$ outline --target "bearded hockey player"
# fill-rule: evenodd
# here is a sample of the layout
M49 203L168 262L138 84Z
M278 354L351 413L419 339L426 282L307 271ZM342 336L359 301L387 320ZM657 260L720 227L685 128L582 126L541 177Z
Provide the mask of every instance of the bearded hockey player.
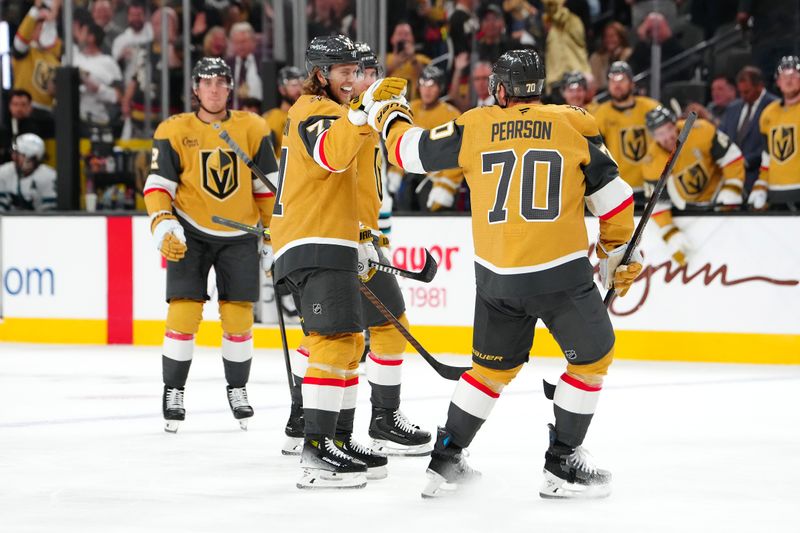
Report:
M253 306L259 295L259 240L251 235L211 222L212 214L251 224L269 225L275 197L217 135L224 129L273 181L277 181L277 166L267 127L262 118L249 112L229 110L229 98L233 87L231 70L220 58L203 58L196 63L192 71L193 91L200 105L196 112L176 115L161 123L154 134L151 170L143 190L155 245L167 262L166 298L169 304L163 348L162 364L164 387L162 406L167 432L176 432L179 424L185 418L184 389L192 359L195 335L199 330L204 302L209 298L206 289L210 267L215 269L222 329L222 354L230 408L244 430L253 414L246 388L249 377L253 348L252 332ZM264 256L263 269L271 267L270 256Z
M45 153L45 142L37 135L30 132L17 136L12 145L11 156L12 160L0 166L0 212L16 210L44 211L54 209L56 205L56 171L51 167L42 163Z
M588 238L583 216L585 203L600 220L598 247L601 283L623 296L642 267L638 259L625 266L620 264L633 228L632 190L619 176L617 165L597 140L597 127L593 118L575 107L540 105L540 97L545 78L544 62L534 50L513 50L502 55L494 66L489 86L499 105L470 110L455 120L428 131L413 125L408 107L400 100L376 103L369 113L370 125L383 134L391 162L413 173L461 166L471 190L473 236L475 248L476 294L472 368L463 374L452 397L445 426L439 429L428 471L430 480L422 496L437 496L443 484L465 484L479 475L466 464L464 449L469 446L500 395L529 358L536 321L543 320L567 357L567 369L549 396L554 400L555 424L550 426L550 445L545 454L544 482L539 495L549 498L601 497L609 494L611 474L596 467L582 446L614 351L614 334L609 317L593 278L593 270L587 256Z

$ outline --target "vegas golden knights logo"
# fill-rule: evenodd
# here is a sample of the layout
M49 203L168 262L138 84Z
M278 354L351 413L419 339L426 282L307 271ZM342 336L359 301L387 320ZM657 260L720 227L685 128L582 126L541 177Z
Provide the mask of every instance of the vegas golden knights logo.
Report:
M376 146L374 156L374 173L376 181L376 186L379 198L382 202L383 198L383 186L382 175L383 157L382 152L380 146Z
M772 129L771 150L771 156L781 162L787 161L795 152L795 126L791 125L788 126L782 125Z
M40 92L47 93L49 90L49 85L54 76L55 68L44 61L36 61L32 78L33 84Z
M621 138L622 152L625 157L633 162L637 162L643 159L646 153L647 143L646 131L644 127L635 126L623 129L620 134Z
M200 152L202 173L202 186L206 191L219 200L223 200L234 193L239 185L238 166L236 157L234 151L224 150L220 148L214 150L204 150Z
M702 193L709 181L708 175L703 167L700 163L696 163L680 174L678 180L686 193L690 196L695 196Z

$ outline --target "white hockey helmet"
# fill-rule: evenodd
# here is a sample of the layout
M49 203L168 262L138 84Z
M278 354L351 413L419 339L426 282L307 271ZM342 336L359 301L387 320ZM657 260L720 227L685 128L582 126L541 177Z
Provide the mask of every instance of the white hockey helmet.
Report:
M45 152L45 145L43 140L38 135L31 133L27 133L17 136L13 143L12 148L13 151L27 158L40 162L43 160Z

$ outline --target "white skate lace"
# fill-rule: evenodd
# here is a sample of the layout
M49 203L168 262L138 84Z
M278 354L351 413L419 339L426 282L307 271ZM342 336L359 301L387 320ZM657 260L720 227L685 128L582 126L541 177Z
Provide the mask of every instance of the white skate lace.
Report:
M229 402L230 402L232 408L249 407L246 388L242 387L243 388L233 388L228 391Z
M374 455L373 450L369 448L354 440L351 435L348 444L349 448L358 453L365 455Z
M590 453L582 447L577 447L571 455L567 459L567 464L590 474L596 474L598 470Z
M326 438L325 437L324 442L325 449L332 455L340 459L347 460L352 460L352 457L348 455L336 446L333 440L334 439Z
M169 388L166 392L166 409L183 409L183 399L184 391L176 388Z
M411 423L400 410L396 410L393 415L394 422L397 427L404 431L408 433L413 433L419 429L419 427Z

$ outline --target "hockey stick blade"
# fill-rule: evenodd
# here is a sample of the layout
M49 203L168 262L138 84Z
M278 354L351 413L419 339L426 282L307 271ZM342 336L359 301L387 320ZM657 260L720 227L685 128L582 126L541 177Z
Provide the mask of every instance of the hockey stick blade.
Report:
M371 260L369 261L370 265L383 272L418 281L425 283L431 282L434 278L438 270L438 265L427 249L425 249L426 258L425 259L425 264L419 272L414 272Z
M214 123L214 128L220 130L218 135L245 164L256 176L272 193L277 194L277 187L269 180L265 174L252 160L230 136L226 130L222 129L220 123Z
M270 233L268 229L245 224L222 217L215 215L211 217L212 222L258 236L264 238L270 238Z
M666 185L666 181L671 173L675 163L689 135L697 117L696 112L692 112L687 116L683 127L677 139L676 144L654 189L624 254L620 265L627 265L633 253L639 245L645 228L651 216L656 204ZM615 289L611 288L606 294L603 301L607 309L611 304L616 295Z
M362 293L367 299L401 334L415 349L423 358L439 375L445 379L453 381L459 380L462 374L471 367L456 367L444 364L434 358L411 334L403 325L366 285L360 281L359 288Z

